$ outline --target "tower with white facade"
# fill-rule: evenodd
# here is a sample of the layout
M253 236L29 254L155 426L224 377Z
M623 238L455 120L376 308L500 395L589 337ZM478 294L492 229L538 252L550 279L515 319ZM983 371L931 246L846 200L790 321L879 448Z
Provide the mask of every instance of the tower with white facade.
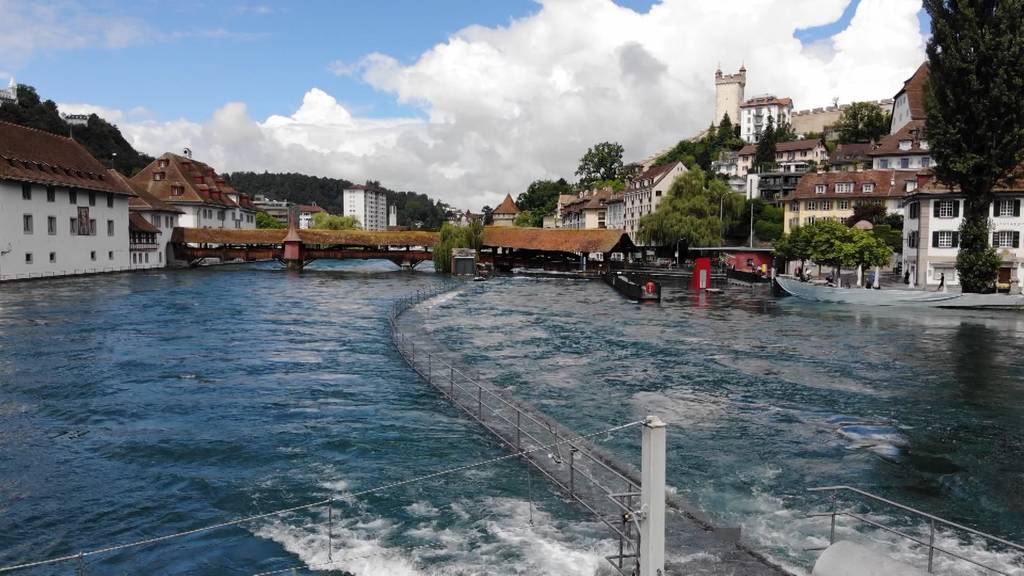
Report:
M11 76L7 89L0 89L0 104L8 103L17 104L18 100L18 93L16 81L13 76Z
M343 190L343 203L344 215L355 217L360 223L364 230L386 230L388 225L387 197L385 192L381 190L362 185L353 185Z

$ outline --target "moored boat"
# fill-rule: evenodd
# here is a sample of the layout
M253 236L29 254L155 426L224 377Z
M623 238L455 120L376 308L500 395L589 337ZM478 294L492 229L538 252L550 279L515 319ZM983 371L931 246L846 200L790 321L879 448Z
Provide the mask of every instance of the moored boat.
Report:
M874 290L851 288L837 288L812 284L787 276L777 276L776 282L780 289L790 295L804 300L827 303L854 304L876 306L917 306L943 308L982 309L1024 309L1024 295L991 294L978 294L951 292L931 292L920 290L908 290L894 289Z

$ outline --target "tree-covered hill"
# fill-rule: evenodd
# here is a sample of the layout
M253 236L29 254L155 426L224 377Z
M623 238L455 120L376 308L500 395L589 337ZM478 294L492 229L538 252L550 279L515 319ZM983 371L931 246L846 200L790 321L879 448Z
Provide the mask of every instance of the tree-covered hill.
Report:
M343 189L353 184L350 180L305 175L296 173L276 173L234 172L226 176L233 186L253 197L261 195L274 200L285 200L299 204L317 204L333 214L343 214ZM439 229L445 220L450 207L421 193L389 190L376 182L367 182L387 192L389 203L397 207L399 225L427 229Z
M133 175L152 161L153 157L137 152L127 141L116 126L94 114L90 114L87 126L74 126L73 137L106 166L114 166L119 170L129 175ZM18 104L6 102L0 105L0 120L30 127L65 136L69 135L69 126L60 115L56 103L51 100L41 100L34 87L22 84L18 86Z

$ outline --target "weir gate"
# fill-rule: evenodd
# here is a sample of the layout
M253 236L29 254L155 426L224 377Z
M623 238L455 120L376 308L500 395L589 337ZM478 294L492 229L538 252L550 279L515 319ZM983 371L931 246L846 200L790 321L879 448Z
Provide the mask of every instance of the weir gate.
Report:
M442 343L423 335L423 306L428 305L430 299L449 290L421 291L394 303L389 318L394 344L410 366L450 402L496 437L500 443L515 453L525 452L521 458L538 471L566 498L585 509L608 530L608 536L617 542L616 552L606 558L618 573L628 576L639 575L645 543L640 529L646 512L641 505L643 482L641 472L602 450L589 438L585 438L549 417L534 407L484 380L458 360ZM670 491L666 492L664 527L664 575L789 574L763 556L739 543L739 528L715 527L701 512Z

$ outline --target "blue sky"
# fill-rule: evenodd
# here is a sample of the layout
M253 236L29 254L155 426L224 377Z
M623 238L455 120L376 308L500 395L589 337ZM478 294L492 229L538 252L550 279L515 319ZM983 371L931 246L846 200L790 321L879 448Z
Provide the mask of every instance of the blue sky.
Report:
M478 0L362 0L299 2L203 2L194 0L125 2L103 0L87 8L90 13L140 22L146 26L142 36L123 48L93 45L74 50L38 50L20 66L0 66L16 75L19 81L36 86L44 96L60 102L87 103L126 111L142 105L158 120L205 118L227 101L245 101L256 119L297 109L307 88L316 86L337 97L354 114L367 117L421 116L422 110L397 102L392 95L376 91L354 77L330 74L327 64L336 60L353 63L369 52L383 52L408 65L426 50L467 25L502 26L536 12L539 6L531 0L482 1ZM860 0L853 0L841 19L832 24L800 31L795 35L805 44L826 38L846 27ZM620 4L645 13L655 0L616 0Z

